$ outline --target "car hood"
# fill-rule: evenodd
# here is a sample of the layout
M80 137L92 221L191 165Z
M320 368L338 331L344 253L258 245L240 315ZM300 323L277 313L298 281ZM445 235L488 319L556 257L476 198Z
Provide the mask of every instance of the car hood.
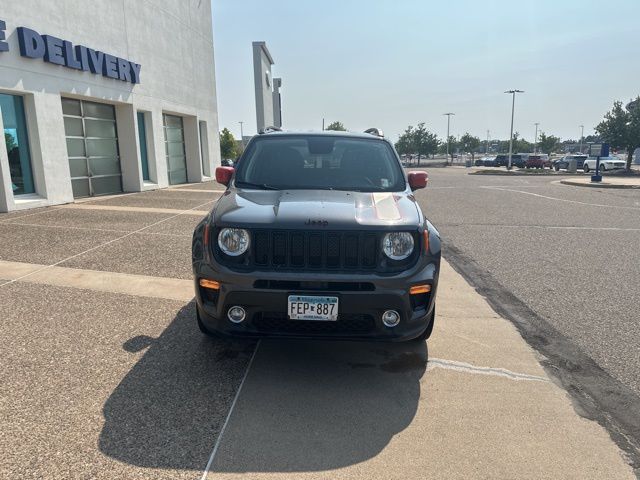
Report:
M320 190L281 190L275 191L239 190L229 189L218 201L214 209L215 225L224 226L285 228L302 229L362 229L363 227L400 228L416 227L422 223L423 218L413 195L405 192L378 192L374 193Z

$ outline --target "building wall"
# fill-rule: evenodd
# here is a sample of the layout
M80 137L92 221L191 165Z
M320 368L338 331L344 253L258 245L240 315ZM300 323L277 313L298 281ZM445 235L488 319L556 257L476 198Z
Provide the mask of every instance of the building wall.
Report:
M257 132L259 132L268 126L274 126L274 114L272 92L273 79L271 70L274 63L272 58L266 46L265 42L253 42L254 83L255 90L256 110Z
M115 104L120 159L124 191L137 191L168 186L162 113L183 116L188 177L189 181L202 181L220 162L210 0L56 0L23 0L4 4L0 12L0 20L6 21L6 36L10 51L0 53L0 93L24 95L32 163L38 199L25 202L26 207L73 201L61 103L61 96ZM134 84L21 56L16 31L16 27L27 27L41 34L51 35L141 64L140 83ZM150 182L143 182L139 150L136 111L145 111L150 177ZM0 211L22 207L12 193L0 192ZM205 154L201 155L200 136L206 141ZM7 162L2 153L4 145L0 145L0 162ZM0 172L6 178L6 163ZM0 189L8 182L3 177Z

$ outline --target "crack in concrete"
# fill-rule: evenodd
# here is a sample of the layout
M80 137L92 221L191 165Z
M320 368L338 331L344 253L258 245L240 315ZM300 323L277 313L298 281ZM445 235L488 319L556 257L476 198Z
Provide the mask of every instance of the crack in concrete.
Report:
M548 382L549 380L544 377L515 372L502 368L477 366L464 362L434 358L429 358L426 371L438 368L446 369L466 373L474 374L498 376L510 379L516 381L537 381Z

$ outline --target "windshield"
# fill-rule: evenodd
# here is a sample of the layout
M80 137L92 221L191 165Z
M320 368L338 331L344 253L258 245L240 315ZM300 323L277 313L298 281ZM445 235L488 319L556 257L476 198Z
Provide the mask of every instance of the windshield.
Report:
M393 150L386 142L374 139L311 135L265 137L254 139L238 164L235 183L238 188L284 189L328 189L370 192L383 191L403 191L405 187L404 175Z

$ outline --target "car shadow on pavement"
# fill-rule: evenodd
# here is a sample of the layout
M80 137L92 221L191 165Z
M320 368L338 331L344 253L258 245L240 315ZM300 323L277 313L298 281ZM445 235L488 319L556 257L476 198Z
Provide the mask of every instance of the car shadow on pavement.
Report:
M195 318L195 305L193 301L181 309L171 323L157 339L145 336L134 337L123 344L123 348L130 353L148 349L111 394L103 407L104 423L98 442L101 452L120 461L143 467L202 470L205 466L255 347L255 342L239 342L211 339L203 336L197 328Z
M290 472L323 471L354 465L377 456L389 443L394 436L410 425L417 411L420 399L420 380L426 370L427 356L426 342L394 343L264 340L260 345L251 369L224 435L211 470L215 472Z
M374 457L383 450L392 438L410 424L417 410L420 398L420 380L426 369L427 351L425 342L392 344L380 343L277 340L262 340L222 439L212 470L233 472L318 471L352 465ZM192 301L180 310L173 321L157 339L141 336L129 339L122 347L129 352L146 351L108 398L103 408L105 422L99 438L99 451L117 460L141 467L183 470L204 470L255 347L255 342L209 339L200 333L195 322L195 307Z

